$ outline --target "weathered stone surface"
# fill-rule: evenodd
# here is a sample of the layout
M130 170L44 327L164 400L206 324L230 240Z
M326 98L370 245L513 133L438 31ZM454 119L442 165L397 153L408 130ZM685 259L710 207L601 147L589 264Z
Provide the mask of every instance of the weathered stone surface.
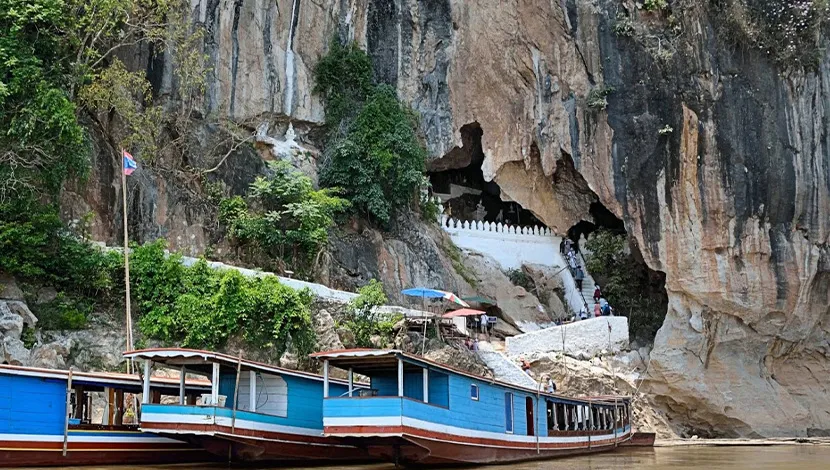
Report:
M32 349L28 365L35 367L39 367L53 369L67 369L66 359L69 355L70 349L67 342L53 342L45 345L38 346Z
M24 325L34 329L38 321L37 317L30 310L25 302L21 301L7 301L6 304L11 312L18 315L21 319Z
M57 290L53 287L49 286L46 286L38 289L36 303L41 304L48 303L56 299L58 294Z
M18 313L12 311L8 301L0 301L0 335L16 339L20 338L24 324L23 319Z
M23 301L24 299L24 294L17 284L15 278L0 271L0 299Z
M13 365L23 366L28 364L30 356L30 352L26 349L24 344L20 339L10 336L6 336L2 338L2 347L4 355L3 359L5 363Z
M324 308L313 313L313 318L314 329L317 336L317 345L320 351L344 349L343 343L338 335L335 322L330 313Z
M512 337L506 339L506 349L511 356L517 356L537 352L563 352L574 357L585 356L589 358L601 354L616 353L628 348L629 334L627 317L615 317L598 317L557 326Z

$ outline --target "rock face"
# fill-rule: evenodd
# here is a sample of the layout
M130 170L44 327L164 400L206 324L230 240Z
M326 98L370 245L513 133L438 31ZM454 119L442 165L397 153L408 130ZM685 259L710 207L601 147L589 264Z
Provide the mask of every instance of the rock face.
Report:
M692 431L722 436L805 435L830 429L830 399L826 379L830 364L830 146L826 130L830 116L830 48L824 47L813 70L785 69L754 48L726 41L728 25L710 2L687 0L671 2L678 12L643 12L631 1L502 2L495 0L455 0L239 2L193 1L193 19L209 31L204 44L211 70L202 104L202 116L217 115L253 129L265 120L278 136L291 120L302 143L323 120L323 110L312 92L311 71L332 36L355 40L373 56L377 79L392 84L419 114L431 157L449 159L433 168L463 166L461 127L474 124L482 129L483 175L500 186L503 198L515 200L560 234L580 220L591 220L590 205L598 202L619 217L650 268L665 273L669 305L666 322L654 341L648 386L659 402ZM200 254L211 242L212 213L199 193L163 171L147 168L132 176L130 216L138 241L165 235L173 247ZM378 274L392 291L405 284L434 281L463 293L467 289L426 238L402 244L358 231L332 243L341 274L331 273L331 282L342 287ZM116 152L104 135L95 137L94 169L86 187L64 192L65 218L76 219L93 210L92 236L116 242L121 215ZM261 155L240 147L214 175L239 193L263 167ZM153 59L152 78L157 95L171 94L172 64L167 56ZM609 91L606 108L588 99L592 89ZM135 67L150 70L148 56L137 53ZM207 146L211 128L208 122L198 137ZM207 168L216 161L193 161Z
M562 352L574 357L584 356L590 358L603 353L616 353L628 348L629 338L628 318L617 316L613 317L599 317L547 328L537 331L511 337L506 339L506 347L509 354L513 356L517 356L534 352Z

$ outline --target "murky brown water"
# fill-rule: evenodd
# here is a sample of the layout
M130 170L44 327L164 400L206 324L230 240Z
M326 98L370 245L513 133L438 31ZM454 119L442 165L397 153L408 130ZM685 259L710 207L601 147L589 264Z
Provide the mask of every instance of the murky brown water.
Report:
M661 447L651 449L621 449L615 452L521 464L512 464L510 466L474 467L481 468L520 470L542 470L553 469L584 470L719 470L766 470L770 469L825 470L830 469L830 445L777 445L773 446L707 446ZM81 468L85 470L136 470L141 469L164 470L175 470L218 469L227 468L226 465L164 465L158 466L67 467L62 470ZM368 465L313 467L317 470L332 470L346 468L350 470L392 470L394 465L376 464ZM300 467L259 467L265 469L295 470Z

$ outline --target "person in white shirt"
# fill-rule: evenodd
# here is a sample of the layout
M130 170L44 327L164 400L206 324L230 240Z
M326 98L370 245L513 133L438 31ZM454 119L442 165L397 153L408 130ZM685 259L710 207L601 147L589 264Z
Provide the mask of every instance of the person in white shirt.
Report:
M481 330L481 332L486 334L487 332L488 321L489 321L488 317L486 313L482 313L480 320L481 326L480 324Z

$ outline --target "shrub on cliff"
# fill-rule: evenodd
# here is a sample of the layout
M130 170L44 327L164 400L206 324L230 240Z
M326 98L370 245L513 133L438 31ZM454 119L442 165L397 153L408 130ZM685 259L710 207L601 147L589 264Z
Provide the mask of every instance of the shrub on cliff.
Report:
M0 271L16 277L23 282L54 287L59 295L55 300L41 305L30 305L36 315L44 319L39 326L43 328L74 329L84 327L87 315L96 307L105 306L123 292L123 277L118 276L123 267L122 256L118 253L103 251L69 231L60 219L56 207L49 205L43 205L29 198L10 200L0 205Z
M423 181L426 151L418 137L416 116L410 109L399 101L392 87L372 83L371 59L353 43L345 46L334 40L329 51L315 69L315 92L322 97L326 107L326 124L328 131L320 177L321 185L343 188L343 194L361 214L384 225L388 224L395 212L409 206Z
M298 291L282 284L275 276L245 277L236 270L217 270L209 267L203 259L190 267L183 266L180 254L166 255L163 240L135 248L130 262L134 273L134 294L140 313L138 323L140 331L147 337L187 347L215 349L223 346L231 336L239 335L253 346L272 349L278 358L291 342L302 356L311 352L315 342L310 310L312 296L308 290Z
M264 252L273 258L280 259L297 272L304 273L313 258L328 240L328 229L334 225L334 218L349 207L349 202L337 196L339 190L335 188L315 190L309 177L293 169L287 161L271 162L267 176L257 178L251 185L246 199L238 196L220 201L219 219L227 228L231 238L258 253Z
M377 336L387 343L392 340L394 326L403 316L395 314L382 314L377 312L377 308L387 303L388 299L383 290L382 284L373 278L369 283L358 290L359 295L348 304L339 326L346 328L354 334L355 342L358 347L376 347L381 345L373 344L372 337Z
M618 314L629 317L630 337L649 342L653 341L657 331L661 327L666 314L666 296L662 283L653 279L643 262L639 262L630 254L625 252L626 237L601 229L590 236L587 243L587 249L591 253L586 260L587 269L601 288L603 294Z

